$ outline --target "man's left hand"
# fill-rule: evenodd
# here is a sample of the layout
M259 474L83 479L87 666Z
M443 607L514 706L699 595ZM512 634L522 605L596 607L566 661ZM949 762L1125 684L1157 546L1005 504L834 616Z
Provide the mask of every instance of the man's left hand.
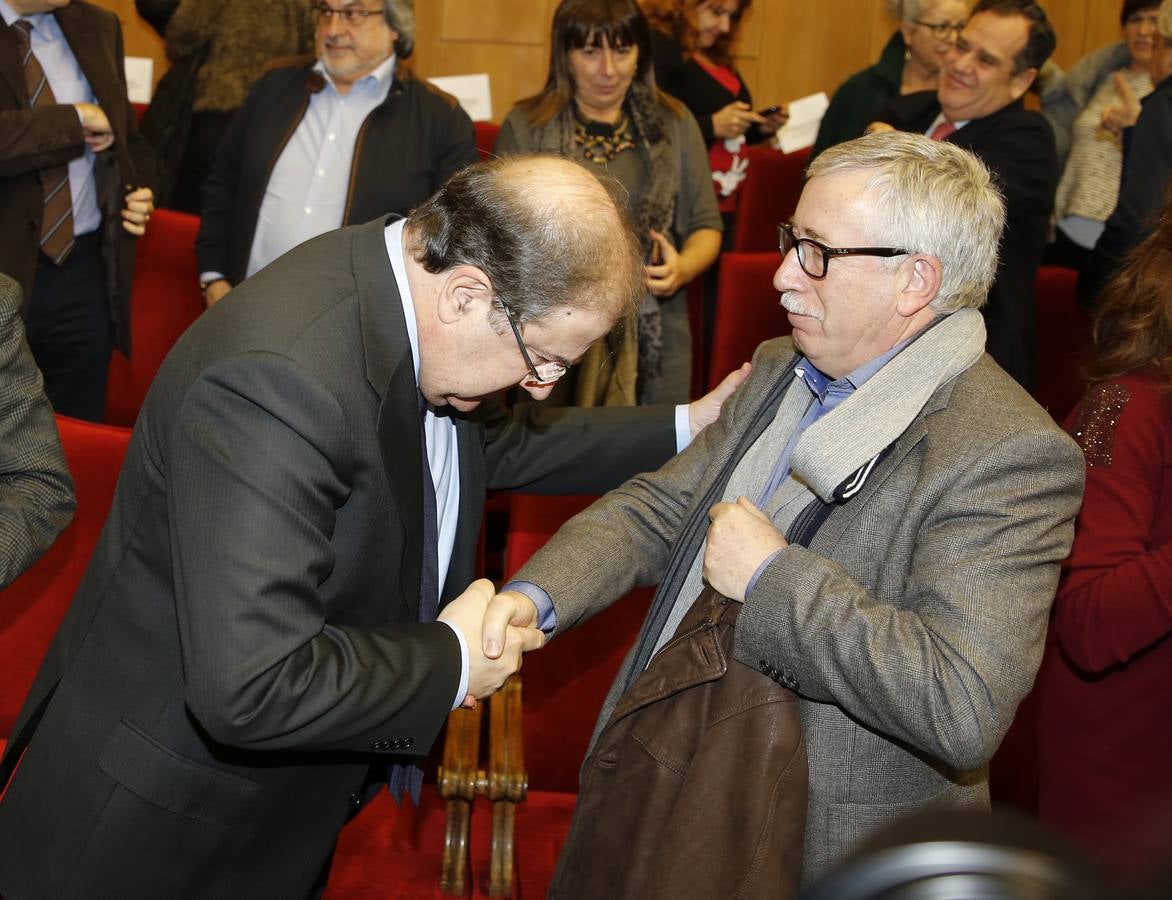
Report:
M728 375L710 392L689 404L688 412L691 436L693 441L704 428L716 421L721 412L723 404L745 380L751 372L751 363L746 362Z
M150 217L154 210L153 193L150 188L143 187L129 191L125 198L125 206L122 212L122 226L129 233L136 236L143 235Z
M742 495L735 503L720 503L713 506L709 513L710 524L707 534L703 565L703 575L706 582L722 595L743 603L749 581L763 562L775 552L789 545L767 516Z

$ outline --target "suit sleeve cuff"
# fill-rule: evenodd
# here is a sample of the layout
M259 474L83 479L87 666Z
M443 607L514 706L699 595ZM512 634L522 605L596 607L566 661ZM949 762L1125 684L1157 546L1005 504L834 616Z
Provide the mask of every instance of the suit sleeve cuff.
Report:
M556 613L548 593L538 586L530 582L524 581L511 581L502 588L502 592L507 591L515 591L523 594L531 599L537 610L537 623L540 630L548 636L556 629L557 620Z
M680 404L675 407L675 419L676 443L677 453L681 452L689 446L692 440L691 428L691 424L688 404Z
M443 621L455 634L460 647L461 659L461 674L457 692L451 709L456 709L462 704L468 692L469 680L469 651L467 641L461 630L451 622Z
M747 599L763 573L770 564L782 552L784 548L775 551L767 556L758 567L750 579L746 586L744 594Z

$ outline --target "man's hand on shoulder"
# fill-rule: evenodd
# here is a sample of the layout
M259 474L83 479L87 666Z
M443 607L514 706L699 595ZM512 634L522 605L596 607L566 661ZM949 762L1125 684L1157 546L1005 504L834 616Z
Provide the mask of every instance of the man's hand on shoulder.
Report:
M728 375L710 392L697 400L690 403L688 411L692 440L706 427L716 421L720 414L724 403L731 395L746 379L751 371L751 364L746 362Z

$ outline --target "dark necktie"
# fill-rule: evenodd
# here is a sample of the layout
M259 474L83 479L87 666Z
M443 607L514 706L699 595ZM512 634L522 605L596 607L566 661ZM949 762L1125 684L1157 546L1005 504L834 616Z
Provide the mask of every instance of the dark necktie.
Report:
M429 462L425 431L426 403L420 396L420 436L422 457L423 519L423 549L418 616L419 622L434 622L438 614L438 526L437 499ZM396 763L388 765L388 789L398 804L404 792L409 793L418 808L424 773L422 767L413 763Z
M74 234L71 193L66 165L40 170L44 206L40 242L41 251L57 265L61 265L68 257L74 245ZM16 38L26 81L31 109L56 105L56 100L42 67L31 49L32 22L19 18L12 26Z

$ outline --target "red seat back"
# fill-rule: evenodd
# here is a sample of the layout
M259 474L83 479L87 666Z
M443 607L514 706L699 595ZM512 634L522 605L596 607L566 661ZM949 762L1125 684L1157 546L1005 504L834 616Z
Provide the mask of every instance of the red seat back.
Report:
M490 121L478 121L474 123L476 145L482 160L491 158L496 139L500 129L499 125Z
M1035 281L1039 362L1037 387L1035 397L1050 413L1057 422L1061 423L1083 394L1086 386L1080 371L1089 354L1091 341L1091 329L1089 317L1077 303L1077 272L1067 268L1044 266L1039 268Z
M786 154L766 145L758 145L747 148L749 164L737 208L733 250L740 252L756 252L777 250L777 225L791 217L796 207L803 183L803 175L809 154L808 148Z
M130 437L130 430L57 416L57 424L66 459L75 483L77 505L74 519L42 558L0 594L0 738L8 736L42 659L77 588L110 509L115 486Z
M789 333L791 329L784 310L780 305L778 291L772 286L772 278L780 263L779 254L774 250L769 252L747 253L723 253L721 260L709 374L709 388L714 387L723 377L749 359L762 341Z
M160 208L152 216L151 222L138 244L131 310L131 359L115 354L111 361L107 392L107 423L128 427L132 426L158 368L174 343L205 308L198 286L198 270L195 254L195 241L199 226L199 217L189 214Z

